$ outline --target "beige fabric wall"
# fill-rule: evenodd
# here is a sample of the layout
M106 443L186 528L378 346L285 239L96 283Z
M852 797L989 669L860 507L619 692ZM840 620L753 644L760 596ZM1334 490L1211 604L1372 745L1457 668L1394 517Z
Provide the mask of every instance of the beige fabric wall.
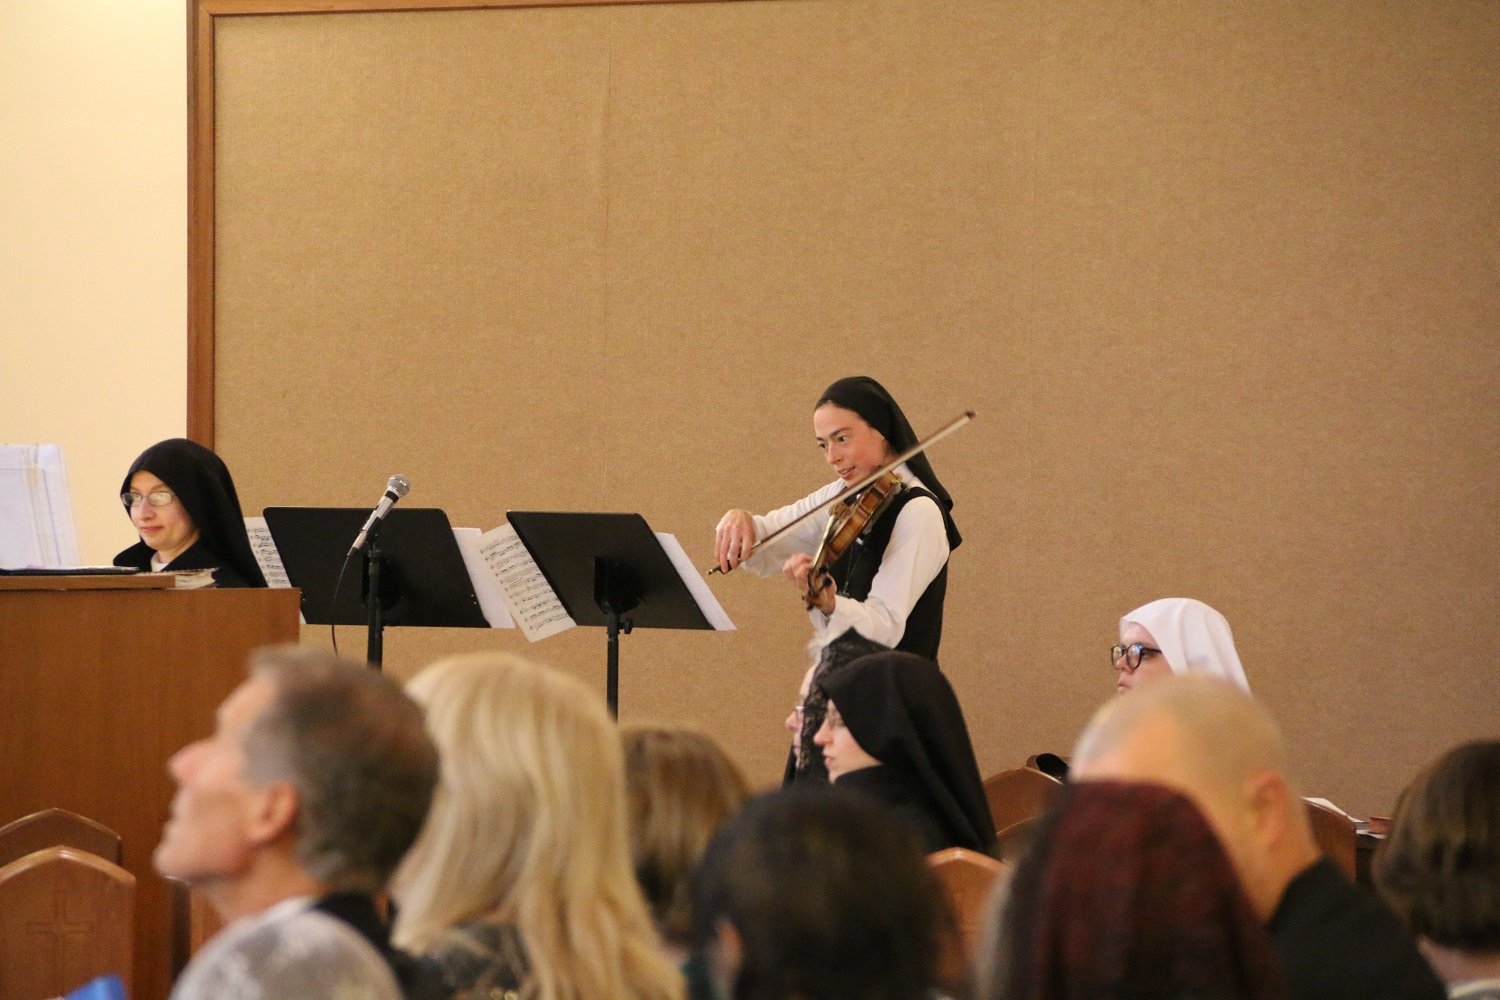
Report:
M1494 733L1500 700L1497 339L1500 8L1482 3L1163 4L807 1L216 19L215 437L249 504L369 505L393 471L412 478L410 505L443 506L456 523L489 528L514 509L638 510L706 565L715 520L729 505L767 509L827 480L811 437L810 405L833 377L866 372L886 382L921 431L971 407L979 420L933 454L968 540L953 559L943 662L967 709L983 771L1015 765L1036 750L1064 751L1113 683L1106 655L1120 613L1161 595L1197 595L1228 614L1253 684L1285 725L1309 788L1361 813L1383 811L1418 764L1460 738ZM638 632L622 640L622 716L698 723L718 733L762 782L777 776L807 631L798 600L780 585L736 574L713 585L740 628L735 634ZM603 685L604 635L581 629L528 648L519 633L392 631L386 662L403 675L448 649L516 648Z

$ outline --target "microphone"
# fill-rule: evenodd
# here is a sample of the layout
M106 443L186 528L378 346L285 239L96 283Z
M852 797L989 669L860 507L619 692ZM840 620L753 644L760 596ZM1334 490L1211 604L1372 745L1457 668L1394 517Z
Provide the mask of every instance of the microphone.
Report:
M410 484L403 475L397 474L388 479L386 491L363 526L348 553L350 557L363 547L371 530L384 519L393 506L409 492Z

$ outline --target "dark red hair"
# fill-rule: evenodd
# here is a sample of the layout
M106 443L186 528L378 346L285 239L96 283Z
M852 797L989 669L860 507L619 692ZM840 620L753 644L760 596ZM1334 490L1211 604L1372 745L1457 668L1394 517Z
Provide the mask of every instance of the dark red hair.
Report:
M1162 786L1113 782L1088 782L1068 787L1038 825L1031 850L1019 860L1004 907L987 1000L1178 1000L1182 998L1266 1000L1286 997L1270 938L1252 908L1217 837L1194 805L1181 795Z

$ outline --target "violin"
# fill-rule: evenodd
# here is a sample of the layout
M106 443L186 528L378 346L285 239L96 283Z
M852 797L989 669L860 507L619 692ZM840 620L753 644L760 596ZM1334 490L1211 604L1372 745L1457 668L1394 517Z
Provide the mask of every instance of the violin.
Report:
M809 611L815 606L818 595L832 581L831 568L858 538L873 528L876 521L889 507L894 499L906 488L895 471L888 471L857 494L836 501L829 509L829 520L808 572L805 598Z
M975 417L974 411L965 411L936 432L897 455L886 464L844 491L813 508L756 543L744 557L748 558L784 535L807 518L821 511L842 503L855 503L866 488L889 477L900 487L900 480L893 475L896 468L927 449L931 445L955 432ZM706 576L722 572L717 565L707 569ZM878 509L865 519L865 527L879 514ZM844 547L859 535L861 529L856 530ZM837 559L836 555L825 561L830 564ZM809 573L809 581L820 578ZM809 594L817 593L809 583ZM815 559L814 568L819 565Z

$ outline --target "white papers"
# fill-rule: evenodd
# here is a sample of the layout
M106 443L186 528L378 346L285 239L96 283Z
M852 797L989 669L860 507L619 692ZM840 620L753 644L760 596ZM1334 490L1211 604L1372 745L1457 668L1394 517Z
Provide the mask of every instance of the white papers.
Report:
M482 570L469 566L482 606L485 599L480 586L497 588L505 606L528 640L534 642L577 626L512 526L506 523L480 536L475 552L483 564ZM674 535L658 532L656 537L710 625L717 630L733 630L734 626ZM466 561L471 559L461 539Z
M264 517L245 517L244 521L253 554L270 588L291 588L292 584L282 562L280 555Z
M551 635L573 628L575 624L512 526L506 523L482 535L479 551L489 574L502 591L506 607L529 641L534 642Z
M469 575L472 586L484 617L492 628L514 628L515 623L507 608L504 593L499 582L489 568L481 551L482 536L478 528L454 528L455 539Z
M529 642L535 642L577 626L513 527L508 523L482 534L477 528L453 528L454 536L483 615L492 628L520 628ZM658 532L655 536L709 624L716 630L731 630L735 627L674 535ZM258 563L270 587L292 587L264 517L245 517L245 525Z
M689 559L685 551L673 534L662 532L655 532L657 538L706 619L715 630L732 630L736 628L711 591L703 577Z
M1355 820L1339 807L1329 800L1325 798L1309 796L1304 796L1305 801L1329 810L1348 819Z
M53 568L77 566L79 558L65 467L60 447L56 445L0 445L0 568Z
M293 586L285 569L279 553L264 517L244 517L246 528L253 554L270 588L289 588ZM299 623L306 625L305 615L299 612Z

